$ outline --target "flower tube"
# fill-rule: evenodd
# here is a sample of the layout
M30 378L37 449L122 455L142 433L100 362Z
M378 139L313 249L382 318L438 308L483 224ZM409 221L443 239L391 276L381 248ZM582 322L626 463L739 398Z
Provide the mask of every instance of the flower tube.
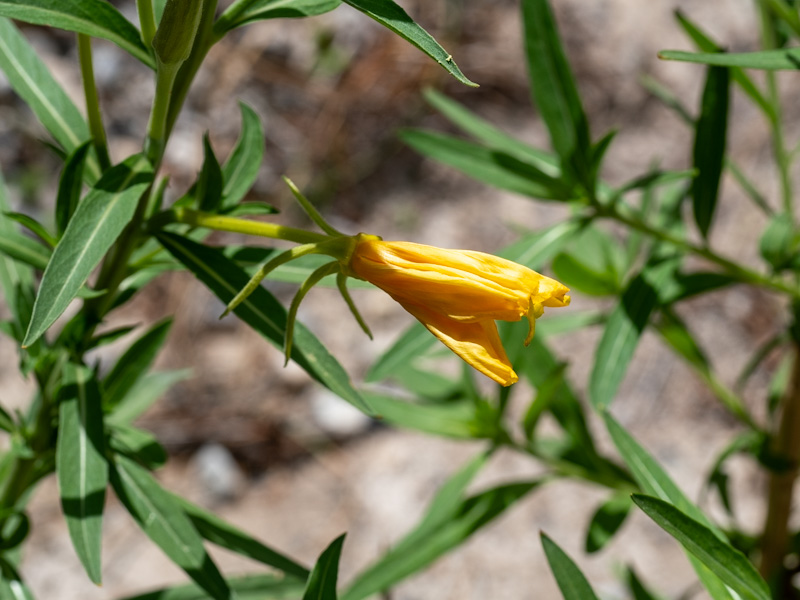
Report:
M569 305L568 288L560 283L512 261L476 251L443 249L409 242L386 242L375 236L359 234L346 265L349 275L368 281L385 291L455 353L477 370L504 386L514 384L518 379L502 346L495 321L518 321L524 316L529 320L529 332L525 345L531 341L535 328L535 319L542 315L545 307L560 307Z

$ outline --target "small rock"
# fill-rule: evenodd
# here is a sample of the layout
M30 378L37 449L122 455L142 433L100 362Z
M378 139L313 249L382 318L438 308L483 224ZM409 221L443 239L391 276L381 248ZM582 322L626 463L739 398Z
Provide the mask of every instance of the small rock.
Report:
M320 428L330 435L337 437L350 437L363 432L369 428L371 424L370 418L334 394L326 390L320 390L311 397L311 411L313 419Z
M235 498L244 485L245 477L229 450L221 444L215 443L208 443L201 447L193 458L194 468L205 492L211 497L211 501L216 503L229 501Z

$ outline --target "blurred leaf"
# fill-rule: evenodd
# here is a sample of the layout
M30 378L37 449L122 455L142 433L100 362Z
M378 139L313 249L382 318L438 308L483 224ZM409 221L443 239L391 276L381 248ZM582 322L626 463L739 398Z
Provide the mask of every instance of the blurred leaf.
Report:
M0 17L0 67L5 73L12 88L23 99L46 129L67 153L71 153L84 142L90 138L88 128L81 114L32 48L10 20ZM88 183L92 183L101 175L97 160L93 158L87 161L86 175Z
M567 286L587 295L598 296L615 295L618 290L618 281L613 273L596 271L571 254L561 253L553 260L552 269L558 279Z
M630 470L636 482L643 492L657 497L669 502L699 522L708 527L720 540L725 540L724 536L710 521L701 510L691 503L688 499L651 455L641 447L638 443L624 428L619 425L607 411L602 411L601 414L614 444ZM697 559L690 555L692 565L706 589L715 600L732 600L732 596L720 579Z
M56 2L49 0L0 0L0 16L35 24L53 27L109 40L150 67L155 67L152 56L143 43L136 27L126 20L120 12L110 4L101 0L60 0Z
M376 417L393 425L442 436L466 439L491 436L479 431L474 404L471 400L455 401L439 404L421 404L391 398L385 395L369 393L365 395L370 405L376 413Z
M708 71L701 104L701 112L696 124L693 154L693 166L698 172L692 183L691 190L695 220L703 237L707 238L717 203L721 175L724 163L728 116L729 94L729 72L726 68L710 67Z
M233 595L204 547L200 536L173 496L163 489L146 470L130 459L122 455L115 455L110 473L110 480L117 496L150 539L177 565L215 600L232 599Z
M22 225L48 245L51 247L55 246L57 240L44 226L31 216L23 213L15 212L6 212L4 216Z
M626 492L613 495L599 507L592 517L587 533L585 544L585 551L590 554L601 550L613 537L623 524L631 508L630 494Z
M235 216L239 217L243 216L262 215L275 214L279 212L277 208L265 202L242 202L232 206L228 209L223 209L218 212L227 216Z
M109 445L114 452L123 454L151 470L158 469L166 463L168 457L166 451L152 433L124 424L111 424L110 431Z
M702 294L729 286L738 283L738 280L728 274L722 273L701 271L687 274L677 271L666 276L662 283L656 290L661 304L668 305Z
M62 508L73 546L90 579L96 584L101 585L101 550L103 509L108 478L108 465L105 459L104 429L99 386L90 368L66 362L63 373L62 387L59 405L59 421L56 454L56 468Z
M44 333L68 306L88 277L133 216L138 200L153 179L150 163L142 155L134 155L122 163L108 170L79 205L63 236L56 247L44 273L28 330L22 346L28 346Z
M437 401L454 397L463 386L461 382L453 378L445 376L433 370L429 370L411 365L402 365L393 369L391 379L415 396L422 399ZM435 369L436 364L428 364L429 369Z
M776 349L787 342L789 338L786 331L781 331L770 338L754 349L748 361L741 370L738 376L734 387L737 391L741 392L747 381L766 358L770 354Z
M436 343L436 339L420 322L414 322L396 342L375 361L365 376L365 382L372 382L380 381L389 377L399 368L409 365Z
M190 369L153 373L147 374L137 380L108 416L107 421L116 424L124 424L132 422L143 413L170 388L176 383L190 377L192 373Z
M311 573L302 600L337 600L336 584L338 576L339 560L345 537L344 533L333 541L320 556Z
M291 578L283 578L269 573L227 578L226 581L232 592L236 594L237 600L296 600L304 589L304 582ZM193 584L189 584L164 589L127 598L124 600L208 600L209 596L203 589Z
M400 139L420 153L457 169L469 176L497 188L509 190L532 198L558 200L567 200L575 198L575 194L569 186L547 174L532 163L521 160L515 156L504 151L485 147L447 135L422 130L409 129L399 132Z
M163 345L172 323L172 318L167 318L154 325L140 337L122 354L108 374L103 380L103 407L106 412L113 411L139 379L147 373L157 354Z
M792 366L792 358L791 354L787 353L772 376L768 389L767 396L767 409L770 417L774 417L775 413L780 405L782 397L784 398L791 378Z
M501 250L497 254L502 257L519 263L535 270L541 270L542 266L559 253L566 243L572 240L574 235L579 228L579 223L574 220L564 220L555 225L535 232L527 233L511 245Z
M299 18L313 16L328 12L336 8L341 4L341 0L252 0L244 2L240 2L229 7L219 18L214 26L215 33L220 37L227 31L260 20L275 18Z
M249 535L211 513L175 494L174 499L178 502L201 536L212 543L236 553L280 570L291 578L299 579L304 585L309 575L309 571L298 563L263 544Z
M17 232L14 228L8 227L0 237L0 252L10 258L40 270L45 270L50 259L52 251L41 243L24 234ZM0 220L11 221L6 215L1 215Z
M545 481L541 480L503 485L463 499L463 490L486 459L479 456L451 478L439 491L419 525L381 559L359 575L342 596L342 600L361 600L390 587L396 582L425 567L446 552L462 543L473 533L490 522L517 501Z
M721 540L707 527L686 515L672 505L662 500L652 497L635 494L631 498L641 509L663 529L682 544L686 550L696 557L743 599L754 600L770 600L771 596L768 586L760 576L752 563L740 552Z
M734 67L730 69L730 76L772 122L777 118L774 107L764 96L749 76L742 70ZM684 15L680 10L676 10L675 15L679 23L701 51L712 53L725 51L693 22Z
M72 151L65 163L60 176L56 202L55 217L59 237L63 234L78 205L81 193L84 167L92 144L92 140L88 140Z
M113 342L125 336L133 331L137 327L133 326L124 326L105 331L95 335L87 345L86 349L96 348Z
M451 55L447 53L431 35L422 28L407 14L403 8L391 0L343 0L349 5L370 17L391 31L418 48L433 59L452 75L462 83L472 87L479 87L474 83L466 78L456 64Z
M610 315L595 354L595 360L589 383L589 396L595 408L601 409L610 405L626 372L640 338L658 301L656 290L674 268L672 261L664 261L658 264L647 267L631 281L622 295L619 303Z
M16 227L4 214L9 208L9 202L5 183L0 170L0 291L19 329L23 329L27 326L27 322L22 320L22 314L17 299L19 294L26 290L33 290L33 273L27 264L21 264L7 253L4 243L14 236L21 236ZM37 244L37 248L34 249L34 255L40 252L41 246ZM46 256L44 265L50 256ZM21 242L23 246L27 242Z
M202 245L174 234L162 233L157 236L164 247L191 271L226 305L249 281L248 275L234 262L226 258L222 252ZM314 378L360 410L368 414L372 411L352 385L347 374L338 362L318 340L301 324L297 322L295 326L292 358ZM251 327L263 335L279 348L283 346L286 323L286 310L264 287L260 286L233 311Z
M501 150L533 165L549 176L557 179L561 176L558 160L553 154L530 146L503 132L470 111L460 104L431 88L427 88L424 92L425 99L448 119L462 130L495 150Z
M657 55L662 59L704 64L723 67L736 67L767 70L797 70L800 63L800 48L791 48L743 53L696 53L672 50L662 50Z
M583 574L577 566L563 550L545 534L540 534L543 547L550 567L555 577L560 590L565 600L597 600L597 597Z
M759 247L761 255L768 264L776 271L789 266L796 248L794 223L792 217L784 213L773 215L761 237Z
M264 131L259 117L249 106L240 101L239 105L242 123L240 135L234 148L222 168L222 173L224 184L222 191L222 208L229 208L238 205L253 185L255 181L263 159L264 149ZM270 2L268 6L275 6L281 2ZM340 0L332 0L338 5ZM331 0L323 0L330 3Z
M734 516L734 511L728 489L728 476L725 470L725 464L729 458L738 453L746 453L756 458L764 446L769 443L764 433L752 431L746 431L736 436L723 450L717 458L706 479L706 486L717 489L723 506L730 516Z
M627 567L627 584L632 596L633 600L659 600L657 596L650 592L644 585L631 567Z
M535 430L541 416L547 411L551 410L552 402L566 385L565 374L567 363L561 363L543 383L537 386L537 393L527 409L522 421L523 431L527 439L531 442L535 437Z
M6 561L4 557L0 557L0 566L2 566L2 574L0 577L0 600L34 600L34 596L28 586L21 579L18 572Z
M222 201L223 175L222 171L211 146L208 134L206 133L203 138L204 161L201 170L194 188L194 196L200 210L212 213L216 211Z
M534 101L549 131L553 147L561 159L562 169L567 170L590 192L594 193L594 182L591 176L593 166L590 155L591 141L588 123L569 63L563 49L556 24L548 0L526 0L522 5L527 63Z

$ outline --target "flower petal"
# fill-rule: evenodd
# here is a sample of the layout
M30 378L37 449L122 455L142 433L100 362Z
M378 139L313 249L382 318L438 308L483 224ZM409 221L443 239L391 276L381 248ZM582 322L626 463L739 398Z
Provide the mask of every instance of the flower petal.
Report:
M474 368L503 386L508 386L519 381L503 348L494 321L468 322L456 321L425 307L400 302L403 308L419 320L422 324L451 350Z

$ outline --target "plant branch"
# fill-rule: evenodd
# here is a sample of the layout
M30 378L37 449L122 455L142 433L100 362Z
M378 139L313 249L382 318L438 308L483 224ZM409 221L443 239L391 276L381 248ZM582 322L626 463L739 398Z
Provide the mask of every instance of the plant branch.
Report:
M101 171L107 170L111 165L107 147L107 141L101 115L94 75L91 42L91 37L85 34L78 33L77 37L80 67L82 76L86 106L88 123L94 146L98 159Z

